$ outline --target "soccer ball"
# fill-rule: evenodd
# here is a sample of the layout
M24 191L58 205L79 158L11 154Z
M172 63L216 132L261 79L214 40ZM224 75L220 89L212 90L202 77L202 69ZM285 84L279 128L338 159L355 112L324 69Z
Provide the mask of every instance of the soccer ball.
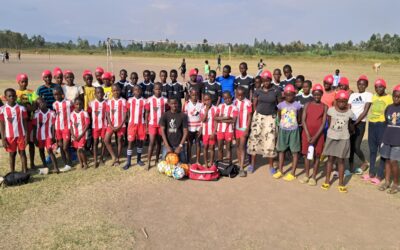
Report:
M183 178L185 175L185 171L181 166L180 168L179 166L175 168L173 172L173 178L178 180Z
M165 162L167 161L162 161L158 163L157 168L160 173L164 174L165 172L166 166L169 165Z
M170 177L172 176L175 166L170 164L167 164L165 168L165 174Z

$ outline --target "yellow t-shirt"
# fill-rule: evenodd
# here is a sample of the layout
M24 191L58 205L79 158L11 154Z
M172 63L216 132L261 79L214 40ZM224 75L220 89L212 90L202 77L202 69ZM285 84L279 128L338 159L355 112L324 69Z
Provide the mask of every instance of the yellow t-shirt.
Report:
M103 86L104 94L105 92L104 99L107 100L111 100L112 98L112 86L108 87Z
M371 122L385 122L385 115L384 113L387 106L393 103L392 96L388 94L384 96L379 96L375 94L374 94L372 98L371 108L370 109L370 113L368 116L368 121Z
M89 104L89 103L95 99L95 87L91 87L85 86L83 87L84 93L84 109L86 112Z
M18 103L22 105L24 105L28 103L30 104L37 99L37 97L34 91L29 89L25 89L27 90L16 90L17 100Z

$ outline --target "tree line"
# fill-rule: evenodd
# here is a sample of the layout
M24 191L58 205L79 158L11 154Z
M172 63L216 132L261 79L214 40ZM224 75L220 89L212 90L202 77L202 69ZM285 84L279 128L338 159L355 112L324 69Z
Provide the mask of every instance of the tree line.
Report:
M113 51L127 52L131 51L138 52L167 52L174 53L181 52L186 53L190 52L199 53L226 53L230 49L232 54L243 55L282 55L294 53L303 52L319 55L329 55L335 52L358 51L377 52L390 54L395 53L400 53L400 37L396 34L393 35L387 34L382 35L378 33L372 34L368 41L362 41L358 43L354 43L350 40L346 42L331 44L319 42L310 44L299 41L294 41L286 44L270 42L265 39L261 40L255 39L252 45L243 43L223 44L214 45L208 43L207 39L203 39L202 43L196 44L182 44L178 42L166 40L159 42L126 42L119 40L111 40L111 47ZM0 33L0 48L7 49L60 49L90 51L101 51L105 50L107 45L106 41L99 41L95 44L90 44L88 40L78 37L76 41L60 42L50 42L40 35L33 35L29 37L28 35L3 29Z

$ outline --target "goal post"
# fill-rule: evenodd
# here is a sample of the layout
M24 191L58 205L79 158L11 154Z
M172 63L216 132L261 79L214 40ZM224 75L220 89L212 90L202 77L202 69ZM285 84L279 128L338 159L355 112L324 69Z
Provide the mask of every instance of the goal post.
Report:
M106 43L107 70L108 71L114 72L113 63L113 57L112 53L113 45L117 42L122 42L129 45L130 44L140 44L143 46L150 45L150 44L154 45L161 44L169 44L179 46L185 46L189 45L193 49L194 49L198 46L205 45L213 47L223 46L223 47L228 49L229 61L231 61L231 57L232 45L231 43L213 43L205 42L207 43L201 42L176 41L162 40L139 40L129 39L111 38L107 38Z

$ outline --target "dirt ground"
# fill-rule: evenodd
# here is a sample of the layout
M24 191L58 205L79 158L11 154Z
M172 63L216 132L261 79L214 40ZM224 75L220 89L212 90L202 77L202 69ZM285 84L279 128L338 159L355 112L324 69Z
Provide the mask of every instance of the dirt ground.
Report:
M337 191L337 179L328 192L320 188L324 167L320 168L318 186L312 187L295 181L288 183L283 180L274 180L269 174L265 166L266 160L258 157L258 170L246 178L223 178L216 182L176 181L157 173L155 168L147 172L137 166L125 172L117 168L105 167L83 171L75 170L61 175L35 176L31 184L18 187L0 189L0 249L110 249L286 249L400 249L400 195L390 195L377 191L375 186L365 183L356 175L348 181L349 193L343 195ZM25 72L29 75L32 86L38 86L41 71L45 68L52 69L57 66L79 72L87 68L92 70L99 65L105 66L105 57L85 56L52 56L50 62L46 56L34 55L23 55L23 60L0 66L0 90L15 86L15 75L19 72ZM318 80L338 67L354 82L358 74L365 73L374 78L369 61L356 64L349 62L305 61L293 60L292 64L295 74L300 72L310 79ZM114 58L114 69L125 68L129 71L141 72L145 67L157 71L165 67L169 69L180 66L180 59L132 58ZM381 74L393 86L400 77L399 65L384 65ZM8 170L8 158L0 147L0 174L4 175ZM286 60L266 60L267 68L282 67ZM202 59L188 59L188 68L195 67L202 68ZM255 72L256 60L249 61L250 72ZM235 74L240 60L232 60ZM365 140L362 147L368 156ZM301 165L298 177L303 177ZM35 161L39 165L39 156Z

